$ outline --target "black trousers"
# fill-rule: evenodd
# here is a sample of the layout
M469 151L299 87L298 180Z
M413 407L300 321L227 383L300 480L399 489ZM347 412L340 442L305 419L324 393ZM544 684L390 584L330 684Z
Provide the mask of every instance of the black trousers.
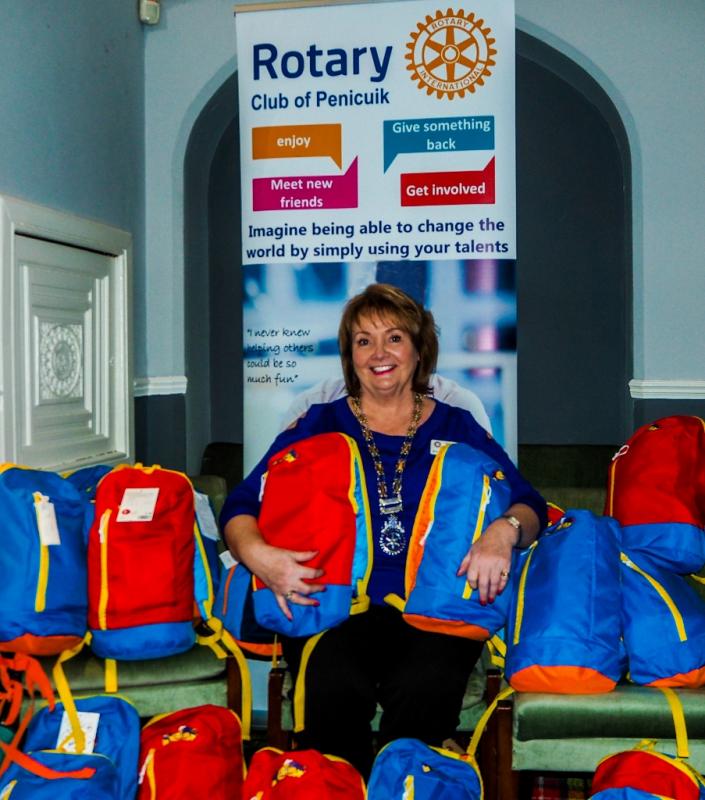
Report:
M421 631L406 623L398 611L390 607L373 606L365 613L353 616L336 628L328 630L314 643L307 639L284 639L282 650L295 679L303 680L303 731L295 734L298 749L312 748L347 759L367 778L373 759L371 724L378 701L383 710L378 738L379 746L399 737L414 737L437 747L455 732L468 678L481 652L483 643L452 636ZM299 708L295 699L295 726L300 727Z

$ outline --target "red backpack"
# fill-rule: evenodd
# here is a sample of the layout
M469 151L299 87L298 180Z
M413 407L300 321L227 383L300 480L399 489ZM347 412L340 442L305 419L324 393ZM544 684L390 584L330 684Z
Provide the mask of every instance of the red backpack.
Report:
M195 643L194 620L194 559L197 555L194 492L190 481L182 473L156 467L126 466L115 468L101 479L96 494L95 519L89 535L88 552L88 624L92 635L91 646L98 656L108 658L139 659L163 657L187 650Z
M670 416L639 428L614 457L610 468L605 514L616 518L623 527L623 547L631 552L644 554L666 568L683 574L698 572L705 564L705 422L696 416Z
M339 624L351 614L365 611L369 606L367 586L371 569L372 540L363 466L356 442L343 433L323 433L304 439L285 448L271 457L263 482L262 504L258 522L263 537L270 544L302 551L309 550L318 552L306 565L323 569L324 575L315 581L326 585L326 591L316 595L319 606L290 605L293 620L288 620L280 610L273 592L255 576L253 600L255 618L262 627L291 636L309 636Z
M141 735L139 784L137 800L180 800L184 798L207 798L211 800L228 800L241 797L245 769L244 763L240 720L234 712L221 706L204 705L154 717L144 727Z
M600 760L591 783L592 798L607 798L648 797L678 800L699 800L705 795L705 780L687 761L689 755L687 731L682 705L676 692L671 689L661 689L669 703L674 721L677 756L667 755L655 749L656 741L644 740L633 749L616 753ZM634 790L628 795L627 790Z
M242 792L243 800L319 800L363 800L366 796L365 784L361 774L345 760L313 750L284 752L268 746L257 751L252 758Z

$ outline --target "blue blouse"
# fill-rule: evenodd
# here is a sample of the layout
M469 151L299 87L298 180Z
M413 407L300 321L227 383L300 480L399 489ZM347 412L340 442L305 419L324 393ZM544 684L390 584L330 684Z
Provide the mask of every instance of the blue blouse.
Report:
M368 493L375 549L373 567L368 590L372 603L383 604L383 597L390 592L402 595L406 547L398 555L388 555L380 547L379 538L384 520L376 502L377 484L374 465L357 420L344 397L331 403L313 405L294 427L279 434L266 454L245 479L228 496L221 512L220 521L223 527L233 517L242 513L258 517L260 508L259 495L261 479L271 455L295 442L316 434L328 432L342 432L356 440L362 457ZM445 442L463 442L484 452L499 464L512 489L510 504L525 503L537 513L542 530L547 520L546 503L539 493L523 478L502 448L476 421L468 411L437 401L429 419L420 425L414 438L402 479L403 511L398 515L406 533L407 542L410 537L416 512L434 456L432 445L435 439ZM404 438L372 432L384 466L387 488L389 494L396 464Z

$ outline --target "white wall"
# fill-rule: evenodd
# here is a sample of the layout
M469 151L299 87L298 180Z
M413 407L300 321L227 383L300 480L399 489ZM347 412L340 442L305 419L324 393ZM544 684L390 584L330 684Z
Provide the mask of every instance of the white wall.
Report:
M702 303L705 298L705 108L702 98L705 81L705 5L699 0L520 0L516 0L517 27L564 52L590 73L607 92L622 115L632 151L634 226L634 359L636 378L700 380L705 362ZM169 0L163 4L162 24L147 31L145 58L146 98L146 191L147 267L145 376L184 375L182 193L184 156L189 132L202 106L236 67L233 0Z

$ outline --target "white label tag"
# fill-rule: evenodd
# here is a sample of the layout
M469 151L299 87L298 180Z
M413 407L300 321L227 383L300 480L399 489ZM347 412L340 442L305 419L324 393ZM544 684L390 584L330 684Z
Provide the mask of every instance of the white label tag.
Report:
M267 477L268 473L266 472L262 474L260 481L260 487L258 500L261 504L263 498Z
M219 541L219 531L209 499L206 494L195 491L195 505L197 518L202 535L212 540Z
M224 550L226 551L221 552L219 556L221 562L226 569L230 569L235 566L239 563L234 557L229 550Z
M439 452L444 445L451 445L457 442L443 440L433 439L430 444L430 454L435 455Z
M99 712L92 712L78 711L79 723L85 737L85 743L83 753L93 753L96 739L100 716ZM76 753L76 748L72 730L68 715L64 710L62 718L57 740L56 749L66 752L72 753Z
M55 508L49 498L43 495L39 495L35 501L38 529L41 544L47 546L53 546L61 544L60 536L56 517Z
M117 522L150 522L153 518L156 504L159 492L159 488L129 488L125 490L122 498L117 516Z

